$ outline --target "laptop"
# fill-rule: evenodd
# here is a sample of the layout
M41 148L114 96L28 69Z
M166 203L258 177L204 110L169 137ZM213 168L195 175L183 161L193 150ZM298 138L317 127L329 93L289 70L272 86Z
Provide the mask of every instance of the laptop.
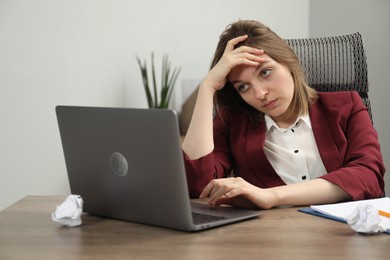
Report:
M84 199L83 211L89 214L186 231L196 231L257 217L262 213L258 210L250 210L223 206L211 208L203 203L197 203L190 199L187 184L179 131L177 114L172 110L166 109L144 109L122 108L66 106L57 106L56 111L71 193L79 195ZM199 223L199 217L206 221Z

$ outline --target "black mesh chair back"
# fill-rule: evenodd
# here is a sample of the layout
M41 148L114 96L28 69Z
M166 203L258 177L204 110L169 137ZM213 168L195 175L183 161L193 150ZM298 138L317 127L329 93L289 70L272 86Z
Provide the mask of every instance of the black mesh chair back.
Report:
M368 109L369 114L372 121L372 115L370 101L368 94L369 89L367 71L367 63L365 50L361 33L355 33L353 34L340 36L319 38L295 39L287 39L285 40L297 55L304 70L308 84L319 92L344 91L357 91L360 95L364 103Z

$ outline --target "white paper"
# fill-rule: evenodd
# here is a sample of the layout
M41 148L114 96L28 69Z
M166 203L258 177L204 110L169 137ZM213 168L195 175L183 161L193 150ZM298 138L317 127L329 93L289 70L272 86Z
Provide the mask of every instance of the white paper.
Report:
M78 226L82 224L81 216L83 209L83 199L78 195L69 195L66 199L61 205L57 206L55 211L52 214L52 220L63 225L71 227Z
M354 201L341 203L321 205L312 205L311 208L317 211L322 213L340 218L346 221L349 216L358 208L360 204L366 204L370 205L377 210L381 210L386 212L390 212L390 200L389 196L384 198L372 199L368 200ZM390 218L382 216L379 216L381 225L383 227L387 230L390 230Z

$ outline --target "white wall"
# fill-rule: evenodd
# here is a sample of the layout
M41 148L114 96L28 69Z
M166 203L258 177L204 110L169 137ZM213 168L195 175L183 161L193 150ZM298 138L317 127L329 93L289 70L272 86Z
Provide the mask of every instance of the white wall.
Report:
M346 0L342 1L336 0L312 0L310 3L310 36L315 37L347 34L357 32L362 32L367 53L368 77L370 88L369 94L372 105L374 125L378 133L385 164L390 171L390 134L389 112L390 108L389 101L390 94L389 81L390 68L389 70L390 53L389 49L390 43L390 1L386 0ZM390 193L390 173L385 174L386 192L388 197Z
M119 0L0 0L0 210L26 195L67 195L69 190L65 167L54 110L57 104L79 105L147 107L135 55L148 58L152 50L158 59L162 54L168 53L173 64L183 67L178 83L185 79L199 79L206 73L220 33L228 23L235 21L239 18L260 20L267 24L284 38L307 37L309 33L309 0L294 1L286 0L269 1L257 0L234 1L230 0L171 0L161 1L143 0L137 1ZM176 94L180 97L180 83ZM175 108L181 107L178 100Z

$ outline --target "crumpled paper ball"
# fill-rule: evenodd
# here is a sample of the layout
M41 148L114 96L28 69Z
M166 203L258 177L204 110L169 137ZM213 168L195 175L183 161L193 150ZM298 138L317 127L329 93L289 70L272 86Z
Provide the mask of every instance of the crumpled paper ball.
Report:
M380 232L384 232L386 230L381 224L381 219L377 209L371 205L362 203L358 205L354 211L346 218L347 222L351 228L357 232L362 233L371 234Z
M52 220L65 226L73 227L81 225L82 221L81 219L81 215L83 211L83 199L78 195L69 195L66 199L61 205L57 206L55 211L52 214Z

